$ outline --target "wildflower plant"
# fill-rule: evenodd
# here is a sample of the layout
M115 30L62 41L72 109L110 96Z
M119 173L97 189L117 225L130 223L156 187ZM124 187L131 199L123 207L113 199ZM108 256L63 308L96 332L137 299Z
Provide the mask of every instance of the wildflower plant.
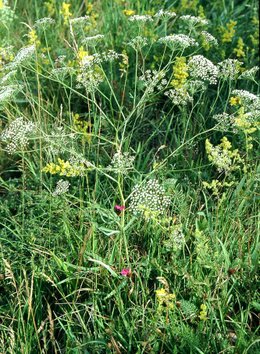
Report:
M0 0L0 247L1 251L0 264L0 353L45 352L74 352L185 353L258 352L257 323L257 277L259 168L258 163L260 113L258 55L259 32L258 7L256 2L239 1L234 8L234 2L223 0L138 1L50 0L25 2ZM234 334L231 341L229 334L231 327Z

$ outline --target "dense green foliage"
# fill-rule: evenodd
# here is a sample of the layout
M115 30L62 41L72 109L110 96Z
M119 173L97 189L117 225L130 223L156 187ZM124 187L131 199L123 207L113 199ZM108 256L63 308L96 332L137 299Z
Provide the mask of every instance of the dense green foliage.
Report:
M242 353L255 354L260 352L260 342L258 337L260 304L258 293L259 219L259 127L260 107L258 61L259 26L257 1L193 0L170 1L122 0L63 1L59 0L0 1L0 291L0 353Z

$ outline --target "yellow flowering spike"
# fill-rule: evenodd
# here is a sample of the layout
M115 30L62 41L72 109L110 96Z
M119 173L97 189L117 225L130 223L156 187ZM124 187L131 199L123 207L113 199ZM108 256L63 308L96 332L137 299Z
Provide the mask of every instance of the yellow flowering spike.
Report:
M40 42L37 35L36 30L32 29L31 29L28 34L28 40L29 44L32 44L30 45L35 44L37 46L41 45L40 44Z
M222 28L223 33L222 36L222 42L224 43L228 43L232 42L232 40L235 34L235 27L237 23L237 21L236 21L231 20L227 23L226 28Z
M185 84L189 75L188 72L188 67L186 63L186 58L184 57L177 57L175 63L173 67L173 75L174 79L171 81L171 85L175 88L182 88Z
M4 5L3 0L0 0L0 10L4 8Z
M93 10L93 4L89 3L86 2L88 1L85 1L86 5L86 14L89 15L90 15Z
M204 304L203 303L200 307L201 310L199 316L197 316L201 319L200 320L206 321L208 319L207 316L207 306Z
M64 23L68 23L69 18L73 15L72 14L70 11L71 4L63 2L61 8L60 12L64 19Z
M55 8L53 0L46 2L44 2L44 5L46 8L49 16L54 16L55 12Z
M123 9L123 13L127 16L130 16L135 15L136 12L133 10L129 9L125 9L124 11Z
M245 57L244 47L244 43L242 38L240 36L237 43L237 47L233 50L233 53L235 53L237 57Z

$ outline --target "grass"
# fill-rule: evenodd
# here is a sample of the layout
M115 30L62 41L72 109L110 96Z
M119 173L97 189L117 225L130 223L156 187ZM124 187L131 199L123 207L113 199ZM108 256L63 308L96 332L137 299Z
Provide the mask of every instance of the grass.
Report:
M0 1L0 114L1 119L0 184L0 353L9 353L234 353L253 354L259 352L259 314L260 304L258 291L259 219L259 95L258 72L247 72L258 64L258 5L256 1L166 1L164 7L166 20L155 16L162 7L162 1L48 1L44 3L34 0L4 2ZM159 39L172 34L184 34L198 42L197 46L173 47L171 43L160 43ZM208 24L191 24L191 19L181 19L186 14L209 20ZM148 15L148 22L130 22L132 14ZM221 77L221 63L227 59L235 60ZM215 45L203 38L204 29L219 41ZM49 16L56 22L41 24L37 20ZM210 83L217 71L217 83ZM156 187L149 190L149 183L155 183ZM102 38L92 40L98 34L104 34ZM195 55L202 55L194 65ZM87 19L71 20L87 15ZM203 64L203 56L210 61Z

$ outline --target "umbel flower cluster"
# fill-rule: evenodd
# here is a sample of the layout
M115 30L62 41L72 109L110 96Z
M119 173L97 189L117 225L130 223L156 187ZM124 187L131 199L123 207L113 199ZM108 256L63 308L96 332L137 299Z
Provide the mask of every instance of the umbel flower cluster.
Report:
M56 187L53 193L51 194L54 196L58 196L64 194L66 194L68 192L70 184L68 181L60 179L57 183Z
M220 144L216 146L213 146L210 141L206 138L205 145L206 151L208 158L217 168L218 172L224 172L227 174L233 171L240 169L240 165L244 162L240 155L237 149L232 150L232 145L229 140L225 137L223 137Z
M130 199L130 203L129 208L133 213L135 215L141 215L149 218L149 214L153 215L155 214L160 215L166 213L171 201L169 196L167 196L164 189L156 179L152 179L140 184L135 186L131 194Z
M188 63L190 75L192 78L199 79L206 81L207 81L211 84L216 84L219 71L217 67L209 60L203 56L201 55L195 55L190 59Z
M12 122L2 133L0 137L0 140L6 144L7 144L7 147L6 147L8 154L12 154L19 150L23 150L26 146L28 143L29 139L28 139L31 134L35 131L36 127L36 125L30 121L25 121L23 117L19 117Z
M133 168L133 164L135 157L130 155L129 152L126 152L122 153L121 151L117 151L114 155L111 161L111 165L108 167L110 168L115 172L125 174L127 174L129 170Z

